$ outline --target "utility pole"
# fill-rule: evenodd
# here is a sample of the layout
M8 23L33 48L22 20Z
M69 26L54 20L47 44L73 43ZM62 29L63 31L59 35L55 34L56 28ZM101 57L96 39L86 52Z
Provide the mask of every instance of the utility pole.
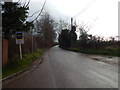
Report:
M21 44L19 44L20 51L20 55L21 61L23 57L22 56L22 51Z
M73 23L73 18L71 18L71 33L72 31ZM73 43L72 38L72 33L71 34L71 47Z
M72 31L73 22L73 18L71 18L71 29Z

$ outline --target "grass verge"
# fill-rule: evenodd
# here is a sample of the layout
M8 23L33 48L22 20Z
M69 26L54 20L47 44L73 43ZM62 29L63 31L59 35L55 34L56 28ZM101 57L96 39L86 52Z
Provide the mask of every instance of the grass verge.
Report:
M2 78L4 78L11 75L24 69L29 67L32 63L32 62L42 55L46 50L47 49L40 49L31 54L27 54L23 55L23 59L21 60L20 58L16 58L13 63L3 68L2 69Z
M90 54L102 55L115 56L120 57L120 50L116 48L104 49L88 49L74 48L67 48L67 50L74 51L74 52L78 52Z

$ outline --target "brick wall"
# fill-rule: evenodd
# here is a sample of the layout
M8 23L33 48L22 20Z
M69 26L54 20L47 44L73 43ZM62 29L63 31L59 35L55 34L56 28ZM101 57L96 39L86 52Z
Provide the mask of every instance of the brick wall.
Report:
M2 43L2 65L3 67L7 65L8 63L8 40L3 40Z

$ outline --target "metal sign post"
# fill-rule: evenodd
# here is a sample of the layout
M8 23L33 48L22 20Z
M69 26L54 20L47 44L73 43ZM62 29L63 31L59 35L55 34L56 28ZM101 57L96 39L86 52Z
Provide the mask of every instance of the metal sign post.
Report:
M20 57L22 60L22 53L21 44L19 44L20 52Z
M22 32L16 32L16 44L19 44L20 53L20 57L22 60L22 51L21 44L24 44L24 33Z

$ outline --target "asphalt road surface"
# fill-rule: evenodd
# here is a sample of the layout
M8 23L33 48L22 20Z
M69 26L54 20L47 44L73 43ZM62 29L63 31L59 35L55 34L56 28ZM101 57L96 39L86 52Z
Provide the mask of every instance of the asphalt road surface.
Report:
M6 86L3 88L118 88L118 68L102 62L96 61L94 60L77 53L60 49L58 46L56 46L52 48L46 53L45 53L43 62L42 63L40 66L28 74L21 78Z

